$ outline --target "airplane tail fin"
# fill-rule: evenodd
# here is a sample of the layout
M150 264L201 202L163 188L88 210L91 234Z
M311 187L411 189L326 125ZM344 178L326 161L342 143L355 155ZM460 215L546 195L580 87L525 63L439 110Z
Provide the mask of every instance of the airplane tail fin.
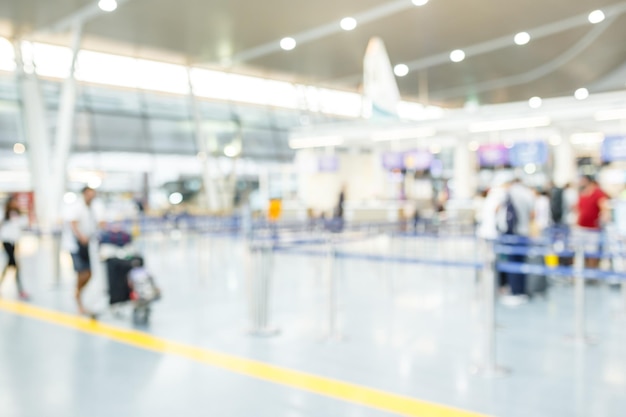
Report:
M363 83L364 103L362 113L363 117L380 119L385 118L398 118L397 106L400 101L400 94L389 58L383 40L375 36L369 41L364 58L364 78Z

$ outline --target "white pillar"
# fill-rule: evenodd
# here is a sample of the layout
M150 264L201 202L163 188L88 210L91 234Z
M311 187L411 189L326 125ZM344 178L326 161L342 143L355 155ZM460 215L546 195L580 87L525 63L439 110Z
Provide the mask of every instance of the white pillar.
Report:
M560 142L558 145L553 147L554 160L553 179L555 185L562 186L570 182L574 182L577 176L576 155L568 135L563 134Z
M475 157L475 153L469 149L467 142L463 140L459 140L455 149L454 160L454 169L453 173L454 185L454 199L470 199L475 195L477 187L477 173Z
M210 212L216 212L220 211L222 205L217 190L217 185L212 173L212 165L216 165L217 161L210 157L207 142L203 128L199 105L193 89L193 85L191 77L191 71L188 67L188 77L190 96L190 101L193 114L194 129L197 146L200 153L200 158L202 166L202 175L205 193L207 201L207 206Z
M20 41L16 41L14 46L16 61L16 74L18 81L20 93L23 105L22 110L22 120L27 147L33 188L35 196L35 210L38 223L41 229L49 233L55 222L49 209L50 195L49 181L51 169L51 149L45 106L36 73L29 74L24 71L24 61L22 54Z
M75 74L77 58L79 53L82 36L82 24L78 23L74 28L73 38L71 47L72 53L72 59L68 76L63 85L57 119L57 126L54 155L52 162L51 178L53 182L50 205L51 217L58 220L61 203L65 189L67 174L67 164L69 155L71 150L75 115L75 107L77 92Z

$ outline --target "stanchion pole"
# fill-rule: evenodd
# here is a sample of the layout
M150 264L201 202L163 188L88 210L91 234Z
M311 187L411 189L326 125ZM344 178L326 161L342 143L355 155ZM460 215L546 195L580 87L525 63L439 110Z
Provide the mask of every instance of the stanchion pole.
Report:
M476 370L479 375L486 378L496 378L505 376L511 371L497 365L496 352L496 320L495 315L496 293L495 268L495 254L492 242L482 241L481 246L484 262L482 270L483 298L484 310L483 314L484 328L483 364Z
M391 266L387 269L388 273L384 274L385 268L383 268L383 273L386 278L385 278L387 290L390 296L393 296L394 286L394 281L398 273L399 263L398 261L394 261L393 259L396 255L395 246L394 232L392 230L389 236L388 248L387 252L390 258ZM382 261L381 264L385 264Z
M337 257L336 244L333 237L330 236L327 244L326 275L328 299L328 333L327 338L330 340L338 340L341 338L338 331L337 320L337 272L336 263Z
M626 316L626 280L622 280L621 284L622 304L622 314Z
M271 242L263 242L261 245L251 245L251 263L249 271L249 305L251 324L249 333L254 336L269 337L277 335L280 330L269 327L269 308L270 282L272 270L272 266L273 246Z
M53 243L52 248L52 252L54 271L54 283L56 287L60 286L61 282L61 269L60 262L61 240L61 234L59 233L53 232L52 237L52 241Z
M575 324L574 335L572 339L576 344L585 345L590 344L591 341L586 334L585 321L585 286L584 269L585 263L584 244L578 244L576 248L574 262L574 277L575 317Z

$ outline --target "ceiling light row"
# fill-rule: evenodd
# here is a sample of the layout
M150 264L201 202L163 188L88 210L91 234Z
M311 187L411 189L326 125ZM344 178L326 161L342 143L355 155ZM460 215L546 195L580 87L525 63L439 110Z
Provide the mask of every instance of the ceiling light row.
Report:
M355 29L359 25L356 19L348 16L342 19L339 23L342 30L347 31L351 31ZM297 46L297 42L294 38L290 37L286 37L280 40L280 46L282 50L288 51L292 50ZM411 0L415 6L423 6L427 4L430 0ZM100 0L100 7L105 10L101 4L115 3L117 0ZM114 7L117 7L116 3Z
M519 32L514 37L514 43L520 47L529 43L531 39L531 35L527 32ZM589 14L588 19L590 23L595 24L599 23L605 20L606 16L602 10L595 10ZM449 56L451 61L455 63L461 62L465 59L466 55L464 51L460 49L453 50ZM394 69L394 71L398 77L403 77L409 73L408 67L404 64L398 64ZM428 0L413 0L413 3L417 5L423 5L417 2L426 4ZM408 68L405 72L404 68ZM587 98L585 97L580 99Z
M575 91L574 96L577 100L584 100L588 98L589 96L589 92L587 88L580 88ZM530 98L528 102L529 107L535 109L540 108L542 105L542 100L540 97L536 96L531 98Z

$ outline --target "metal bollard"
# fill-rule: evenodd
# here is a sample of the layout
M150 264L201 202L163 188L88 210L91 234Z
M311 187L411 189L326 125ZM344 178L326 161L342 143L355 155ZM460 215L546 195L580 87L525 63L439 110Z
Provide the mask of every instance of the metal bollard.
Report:
M251 257L248 273L249 295L250 334L256 336L268 337L277 335L279 333L278 329L270 327L269 312L270 281L272 269L272 247L271 243L264 243L257 246L252 246L250 251Z
M623 280L621 284L622 305L622 314L626 315L626 280Z
M481 245L484 258L484 263L482 271L482 281L484 310L483 314L484 326L483 330L484 334L483 359L484 363L476 369L476 373L481 376L487 378L494 378L503 377L510 373L508 369L498 366L496 356L496 336L495 332L496 328L495 312L496 298L495 261L495 254L492 242L483 241Z
M585 261L584 246L579 244L576 248L574 260L574 274L575 322L574 336L571 338L574 343L582 345L586 345L592 342L590 338L586 335L585 320L585 284L584 271Z
M338 298L337 265L337 255L336 244L333 238L331 237L328 242L327 246L326 261L326 279L327 283L328 307L327 313L328 327L327 340L342 340L338 327L337 313L338 309Z

